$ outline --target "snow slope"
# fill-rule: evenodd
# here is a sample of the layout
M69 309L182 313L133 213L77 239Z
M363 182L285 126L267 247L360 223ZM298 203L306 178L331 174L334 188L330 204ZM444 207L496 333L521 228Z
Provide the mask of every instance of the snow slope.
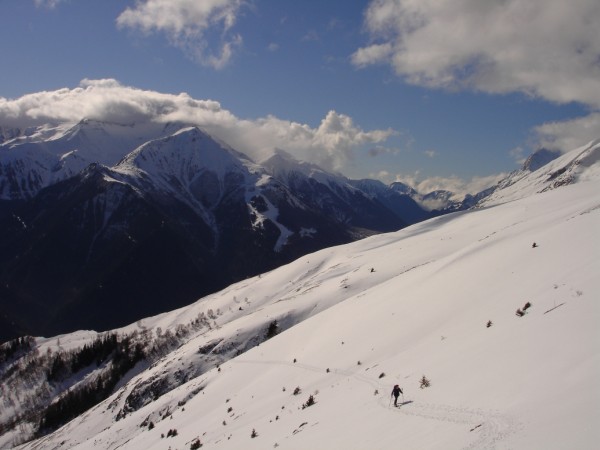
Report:
M135 323L120 332L173 330L206 312L212 318L210 326L197 331L183 345L131 379L111 397L47 437L22 446L31 449L190 449L197 440L207 449L393 449L596 449L600 440L600 399L599 280L600 262L600 179L590 170L580 182L496 206L439 217L402 230L314 253L266 274L239 283L181 309ZM169 376L180 379L180 386L136 409L127 408L143 387ZM401 408L390 406L390 390L396 382L404 388ZM269 323L277 320L281 333L262 343ZM521 318L514 313L528 302L532 305ZM43 353L55 340L38 340ZM311 394L316 403L303 409ZM423 376L432 384L420 389ZM69 335L61 337L62 345L68 345Z
M495 192L481 200L477 206L490 206L522 198L541 192L562 186L600 177L600 140L595 140L586 145L565 154L539 167L533 172L529 171L529 166L536 167L538 166L530 161L522 170L515 172L501 182ZM545 154L541 153L541 159Z

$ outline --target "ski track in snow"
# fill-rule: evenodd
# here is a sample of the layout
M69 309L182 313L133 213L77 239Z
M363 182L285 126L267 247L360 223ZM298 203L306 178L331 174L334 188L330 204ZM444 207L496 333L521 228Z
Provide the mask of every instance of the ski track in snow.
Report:
M477 436L475 440L468 445L460 448L463 450L496 450L498 444L512 434L519 430L521 426L517 420L496 410L475 409L462 406L428 403L416 403L411 400L404 400L399 408L390 407L386 396L378 396L378 405L391 412L422 418L426 420L430 420L453 423L465 426L465 430ZM231 360L230 363L241 364L281 365L323 374L326 368L295 362L268 360ZM378 381L350 370L329 369L330 374L348 377L367 384L376 389L381 388Z
M397 411L402 414L419 417L429 420L449 422L465 426L465 430L469 428L469 432L478 436L470 445L461 448L467 450L491 450L496 449L499 443L517 430L520 426L517 421L497 411L467 408L463 406L456 406L440 404L420 403L415 403L411 402L409 406L401 406Z

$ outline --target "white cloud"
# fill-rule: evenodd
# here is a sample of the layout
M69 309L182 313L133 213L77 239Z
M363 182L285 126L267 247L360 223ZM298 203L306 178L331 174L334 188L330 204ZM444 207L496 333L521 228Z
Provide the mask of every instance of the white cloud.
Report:
M307 31L305 35L301 38L301 41L319 41L320 39L319 33L316 30L312 29L308 31Z
M299 159L316 163L329 170L340 170L353 156L355 149L366 144L375 144L383 142L396 132L391 129L366 131L357 126L349 116L332 111L328 112L317 128L308 125L279 119L273 116L254 119L240 119L215 101L194 99L185 93L174 95L124 86L113 79L98 80L83 80L79 87L72 89L66 88L29 94L13 100L0 97L0 126L11 127L27 127L52 122L75 122L85 118L122 123L143 122L169 122L178 121L198 125L212 135L257 160L267 157L277 148L284 149Z
M509 151L509 155L520 165L524 163L526 159L525 154L525 150L522 146L519 146L515 147Z
M390 42L382 44L375 44L359 49L352 55L351 60L353 64L359 67L364 67L368 65L388 62L389 58L393 53L393 46Z
M235 23L245 0L137 0L134 8L128 8L117 17L117 25L122 28L130 28L139 30L144 33L162 32L167 35L171 44L183 50L187 56L203 65L219 69L225 66L230 60L236 47L242 43L241 35L231 33L231 29ZM220 30L220 35L217 52L210 49L209 41L207 34L212 30Z
M388 171L384 170L381 170L375 174L371 174L370 177L373 178L381 180L385 180L389 179L391 175Z
M493 93L521 92L559 103L576 101L596 108L600 107L600 34L597 29L600 18L600 3L596 0L515 0L492 1L465 0L372 0L365 14L365 25L373 39L371 44L357 50L352 56L353 63L359 67L377 63L388 62L398 74L410 83L437 88L468 89Z
M457 176L443 177L438 176L421 179L418 171L412 174L396 174L396 180L412 187L420 193L425 194L439 190L446 190L455 194L451 197L455 200L462 200L465 195L469 194L473 195L482 191L485 189L494 185L499 181L507 176L507 173L502 173L485 176L476 176L466 180ZM428 205L434 209L436 205Z
M543 147L552 150L558 150L563 152L572 150L588 143L593 140L600 138L600 112L593 112L586 116L559 122L551 122L545 123L534 128L535 138L537 147Z
M388 154L393 152L393 150L387 147L381 145L377 145L372 147L367 150L367 154L371 157L376 157L381 155Z
M36 7L45 7L49 9L54 9L57 5L66 0L34 0Z

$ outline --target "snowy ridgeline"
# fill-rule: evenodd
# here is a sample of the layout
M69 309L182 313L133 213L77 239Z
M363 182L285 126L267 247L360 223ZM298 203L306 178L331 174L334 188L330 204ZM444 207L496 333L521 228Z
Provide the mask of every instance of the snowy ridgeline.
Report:
M83 332L35 341L35 349L9 367L3 363L2 422L23 416L18 424L0 438L4 448L31 436L39 416L28 419L25 398L38 390L49 398L66 386L76 393L78 386L95 384L112 391L108 398L51 434L26 444L24 448L169 449L216 448L220 449L311 448L377 449L408 448L431 449L566 449L595 449L600 441L600 392L596 387L600 374L599 306L600 273L600 184L596 162L577 183L489 208L443 216L401 230L311 254L267 274L244 281L181 309L142 321L98 338L95 332ZM81 349L83 345L105 347L103 357L86 364ZM46 364L46 369L31 369L30 377L5 376L37 361ZM394 383L404 388L397 408L392 407L390 393ZM53 367L58 355L69 354L70 367ZM66 413L55 406L53 418ZM110 378L121 369L125 376Z

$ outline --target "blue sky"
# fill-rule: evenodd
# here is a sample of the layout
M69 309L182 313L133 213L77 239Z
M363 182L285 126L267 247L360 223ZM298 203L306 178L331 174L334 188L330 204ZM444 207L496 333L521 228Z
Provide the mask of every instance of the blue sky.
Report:
M600 137L600 38L595 25L600 22L600 4L595 0L508 0L504 2L400 0L345 1L293 0L0 0L0 33L3 67L0 71L0 126L25 126L52 120L77 120L81 118L155 120L189 118L238 149L258 159L276 147L354 178L368 177L390 182L400 179L424 190L444 187L458 192L475 191L517 167L521 159L541 145L566 151Z

